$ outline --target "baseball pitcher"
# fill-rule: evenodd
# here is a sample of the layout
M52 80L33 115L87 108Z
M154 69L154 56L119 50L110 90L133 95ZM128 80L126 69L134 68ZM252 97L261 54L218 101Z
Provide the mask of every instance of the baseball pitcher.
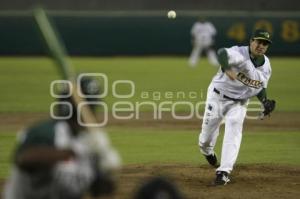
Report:
M242 138L242 130L248 102L251 97L256 96L261 102L264 107L264 116L268 115L275 109L275 101L267 98L266 90L271 73L271 67L269 59L265 54L270 44L272 43L270 35L266 30L257 29L253 34L250 40L249 46L234 46L230 48L221 48L218 52L218 60L221 66L218 72L213 78L211 83L208 88L206 106L202 126L202 130L199 136L199 144L201 153L205 156L207 160L212 166L217 167L216 172L216 178L214 182L215 185L226 185L229 181L229 175L232 170L237 158ZM218 163L214 148L219 132L220 123L224 120L225 124L225 130L220 165Z

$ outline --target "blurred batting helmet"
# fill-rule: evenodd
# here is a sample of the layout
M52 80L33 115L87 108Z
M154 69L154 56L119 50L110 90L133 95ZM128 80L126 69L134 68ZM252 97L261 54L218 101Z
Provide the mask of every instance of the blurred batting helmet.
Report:
M134 199L183 199L183 197L175 185L166 179L162 177L155 177L149 181L144 184L138 191L134 197Z

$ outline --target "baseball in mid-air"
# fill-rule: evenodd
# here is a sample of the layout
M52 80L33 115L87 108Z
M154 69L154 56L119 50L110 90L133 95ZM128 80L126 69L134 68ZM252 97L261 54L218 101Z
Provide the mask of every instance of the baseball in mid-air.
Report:
M176 17L176 12L173 10L169 10L171 11L168 11L167 15L169 19L175 19Z

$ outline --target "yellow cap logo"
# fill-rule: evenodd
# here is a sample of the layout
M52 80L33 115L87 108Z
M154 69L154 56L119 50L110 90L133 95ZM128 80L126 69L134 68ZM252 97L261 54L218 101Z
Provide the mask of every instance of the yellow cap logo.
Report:
M262 34L267 38L271 37L270 36L268 32L263 32Z

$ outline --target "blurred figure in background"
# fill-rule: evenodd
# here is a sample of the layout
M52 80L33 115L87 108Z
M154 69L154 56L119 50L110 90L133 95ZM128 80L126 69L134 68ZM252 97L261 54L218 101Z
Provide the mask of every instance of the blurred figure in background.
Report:
M118 153L111 147L106 134L100 130L91 133L77 122L77 110L71 96L64 98L58 98L59 102L64 102L59 104L55 116L65 118L63 119L52 118L32 126L21 132L18 138L18 143L14 158L14 165L9 179L5 187L3 198L6 199L80 199L88 194L93 197L111 194L115 188L115 175L120 166L120 161ZM99 95L100 87L92 78L82 78L79 85L83 94L90 97L92 95ZM95 102L98 98L86 98L87 102ZM59 94L67 96L68 88ZM93 105L89 105L93 112L97 108Z
M218 66L218 62L217 58L216 53L213 47L214 43L214 38L217 33L216 29L212 23L201 18L192 26L191 32L193 49L189 58L189 65L192 67L196 67L197 64L204 50L205 54L206 53L209 63L214 66Z

